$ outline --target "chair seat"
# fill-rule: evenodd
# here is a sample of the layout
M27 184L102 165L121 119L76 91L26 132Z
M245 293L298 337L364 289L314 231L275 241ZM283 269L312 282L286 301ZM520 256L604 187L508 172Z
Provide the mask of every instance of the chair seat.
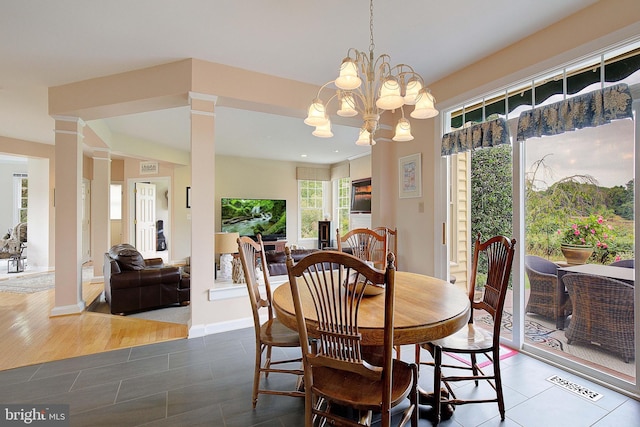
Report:
M262 324L260 330L261 340L264 344L268 344L279 347L300 347L300 341L298 333L286 327L276 318L274 318Z
M490 332L475 326L472 322L454 334L442 339L431 342L430 344L440 346L444 352L482 352L491 351L493 344L493 334Z
M382 381L368 379L356 374L325 367L315 367L313 371L313 392L326 398L336 404L350 407L360 410L375 410L380 408L382 392ZM391 407L395 406L407 397L411 391L413 378L411 365L394 358L393 363L392 378Z

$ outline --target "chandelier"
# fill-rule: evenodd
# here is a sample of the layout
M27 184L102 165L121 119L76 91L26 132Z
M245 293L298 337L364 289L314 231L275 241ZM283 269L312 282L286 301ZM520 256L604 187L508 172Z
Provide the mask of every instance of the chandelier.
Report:
M335 98L339 104L339 109L335 112L342 117L352 117L361 114L363 122L356 145L375 145L374 135L379 128L379 120L384 111L400 109L401 117L396 124L393 141L413 141L409 119L405 118L404 106L415 106L410 116L416 119L425 119L437 116L438 112L435 108L435 99L428 88L424 87L424 81L420 75L415 72L411 66L405 64L391 65L389 55L383 54L374 60L373 19L373 0L370 0L370 44L368 54L352 48L348 50L347 56L342 62L339 75L335 80L325 83L319 90L308 110L308 115L303 123L316 127L312 134L318 137L332 137L331 124L326 108ZM335 92L325 104L319 96L325 88L334 88Z

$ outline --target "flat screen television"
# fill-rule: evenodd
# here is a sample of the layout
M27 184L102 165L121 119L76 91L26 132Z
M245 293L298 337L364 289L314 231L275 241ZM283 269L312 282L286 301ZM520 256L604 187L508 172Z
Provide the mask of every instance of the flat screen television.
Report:
M371 178L365 178L367 179L354 180L352 181L350 213L371 213Z
M258 234L262 234L262 239L266 241L272 241L286 238L286 200L278 199L253 199L231 198L221 198L221 231L226 232L237 232L242 236L247 236L256 239Z

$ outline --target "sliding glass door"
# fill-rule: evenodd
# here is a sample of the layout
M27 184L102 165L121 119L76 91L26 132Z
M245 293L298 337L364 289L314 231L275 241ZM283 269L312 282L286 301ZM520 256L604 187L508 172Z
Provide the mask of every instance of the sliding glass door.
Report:
M635 347L635 275L636 221L636 151L639 136L635 103L631 114L632 98L640 98L640 50L637 45L618 49L537 77L528 82L471 101L444 113L447 125L442 149L449 166L449 267L451 276L459 286L468 286L473 241L479 231L486 238L497 233L517 237L519 253L514 267L513 282L506 300L501 336L505 342L600 381L637 394ZM508 130L507 144L494 134L484 132L481 127L493 121L504 121ZM563 253L562 243L589 248L584 261L576 261ZM491 327L489 316L476 312L476 324ZM563 280L557 277L586 272L596 278L590 281L581 276ZM474 135L466 139L458 134ZM576 268L576 263L588 266Z

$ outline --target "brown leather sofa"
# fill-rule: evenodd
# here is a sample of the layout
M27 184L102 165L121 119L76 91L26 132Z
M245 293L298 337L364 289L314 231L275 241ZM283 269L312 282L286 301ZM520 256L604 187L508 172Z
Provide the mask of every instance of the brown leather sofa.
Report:
M270 276L286 275L288 274L286 264L286 254L282 251L269 250L265 251L268 271ZM319 250L320 249L292 249L291 252L294 262L297 262L309 254ZM352 253L351 248L343 248L343 252ZM330 248L328 247L324 250L337 250L337 248Z
M105 298L109 305L112 314L128 314L177 304L186 305L190 302L190 278L188 274L182 273L179 267L165 266L161 258L144 259L140 253L132 246L128 244L120 244L112 247L105 255L105 260L103 269L104 278Z
M268 271L270 276L287 275L286 256L285 252L281 251L269 250L265 252ZM291 252L293 259L296 263L298 261L307 255L318 250L319 249L292 249Z

